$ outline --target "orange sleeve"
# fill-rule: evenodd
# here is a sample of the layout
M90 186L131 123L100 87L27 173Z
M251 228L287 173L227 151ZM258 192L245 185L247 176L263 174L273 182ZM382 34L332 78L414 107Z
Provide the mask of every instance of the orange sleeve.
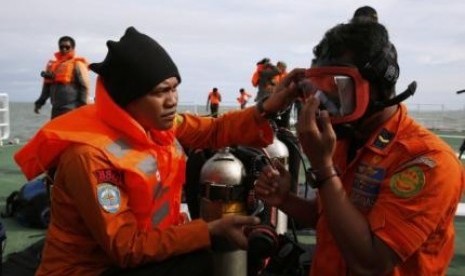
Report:
M230 111L217 118L195 116L187 114L183 114L176 129L176 136L181 143L190 148L212 148L216 149L233 145L245 145L259 147L263 147L272 143L273 139L273 131L268 121L260 116L254 106L241 110Z
M78 211L78 216L82 218L84 225L60 225L59 220L57 226L61 228L68 228L72 232L80 229L84 233L89 233L92 237L111 258L122 267L133 266L150 261L160 261L172 256L189 252L210 246L210 238L207 223L201 220L196 220L180 226L172 226L163 230L156 228L149 231L142 231L138 229L136 219L127 204L127 195L124 189L124 184L119 188L120 196L120 205L115 213L106 212L99 202L99 197L97 193L98 181L93 172L104 169L113 169L102 153L96 149L89 146L78 146L66 152L61 159L58 171L64 179L64 191L71 200L74 209ZM56 217L70 217L65 215ZM72 221L65 224L73 224Z
M438 248L430 250L438 250L453 235L452 222L456 208L459 201L464 181L463 171L456 158L450 152L439 151L423 156L434 161L434 166L416 165L407 167L386 177L376 203L369 215L369 221L374 233L399 255L400 259L405 260L415 252L435 233L437 242L428 245Z

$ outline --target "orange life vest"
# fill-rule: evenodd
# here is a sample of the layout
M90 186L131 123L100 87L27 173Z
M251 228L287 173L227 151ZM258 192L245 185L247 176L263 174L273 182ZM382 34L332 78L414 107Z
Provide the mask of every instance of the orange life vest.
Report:
M273 81L275 84L279 84L279 82L283 79L284 79L287 74L287 72L283 72L279 74L274 77Z
M221 101L221 96L219 92L214 93L213 91L209 93L209 97L208 95L211 104L219 104Z
M264 65L263 64L259 64L256 69L252 76L251 82L254 87L257 87L259 83L260 72L264 69Z
M75 64L77 62L81 62L87 64L86 59L81 57L75 57L73 52L63 55L59 52L55 54L56 59L50 60L47 64L46 71L53 73L54 77L53 79L49 79L45 78L44 81L46 83L51 83L68 84L72 82L73 80Z
M238 96L237 100L241 105L247 103L248 99L252 96L246 92L243 93L241 93L239 97Z
M97 83L96 96L96 104L88 105L52 120L44 126L28 144L15 154L15 159L28 179L34 178L45 170L55 167L62 152L71 145L76 143L90 145L100 150L115 168L124 172L124 182L125 190L128 195L128 203L135 215L141 229L149 229L156 226L162 229L174 224L179 224L183 219L180 213L181 196L185 175L186 158L181 146L175 138L173 129L168 131L160 131L152 130L149 135L127 114L112 102L99 79Z

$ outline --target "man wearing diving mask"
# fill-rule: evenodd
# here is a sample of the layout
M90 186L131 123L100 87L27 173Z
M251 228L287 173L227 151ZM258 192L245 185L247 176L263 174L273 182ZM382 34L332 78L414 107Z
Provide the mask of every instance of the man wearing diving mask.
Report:
M255 190L256 196L279 208L302 224L316 229L317 243L311 267L311 275L433 275L445 275L454 253L454 215L465 184L462 166L452 149L439 138L416 122L407 113L406 107L400 102L415 92L416 82L412 83L405 92L395 95L395 86L399 73L396 53L384 26L375 22L353 22L338 25L329 30L314 50L315 57L311 68L305 71L306 79L299 83L306 99L298 121L297 130L302 147L312 167L306 174L313 187L318 189L317 198L309 202L289 192L290 175L279 163L264 168L256 183Z

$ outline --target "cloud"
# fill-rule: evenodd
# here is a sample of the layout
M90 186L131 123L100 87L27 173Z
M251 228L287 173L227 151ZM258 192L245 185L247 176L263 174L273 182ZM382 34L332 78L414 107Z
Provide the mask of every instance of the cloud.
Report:
M444 3L432 0L422 1L407 0L365 1L338 0L330 2L323 0L260 0L202 1L180 0L143 0L135 1L113 0L50 1L21 0L2 2L0 34L2 41L0 48L0 92L8 92L11 101L35 101L40 91L41 81L39 74L57 47L57 39L63 35L72 35L77 41L77 53L94 62L99 62L106 56L106 40L119 40L127 26L134 26L160 42L174 58L183 76L180 99L186 102L203 104L211 87L216 86L222 89L225 101L234 103L239 88L243 87L251 91L250 77L257 60L266 56L275 61L284 59L290 68L298 66L308 66L312 56L312 49L328 29L338 23L346 22L357 7L368 4L376 8L379 13L380 21L387 26L392 40L398 49L401 68L400 90L415 78L419 83L419 91L412 100L428 102L440 100L448 105L463 106L452 93L437 99L437 90L454 91L465 87L462 75L465 70L465 55L463 51L465 28L463 21L465 13L465 1L455 0Z

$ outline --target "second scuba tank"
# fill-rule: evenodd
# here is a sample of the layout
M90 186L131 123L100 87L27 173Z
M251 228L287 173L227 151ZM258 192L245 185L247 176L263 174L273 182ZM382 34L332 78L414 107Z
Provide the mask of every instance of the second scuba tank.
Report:
M224 148L208 159L202 167L200 175L200 183L202 188L200 206L200 216L207 221L218 219L226 215L238 214L247 215L247 198L248 192L243 182L246 173L242 162L233 155L228 148ZM233 276L247 274L247 256L246 251L233 248L226 242L216 247L214 258L214 275Z
M282 163L286 169L289 169L289 151L287 147L283 142L278 139L276 135L274 135L273 143L269 145L263 149L266 156L272 160L276 159L280 161L281 165ZM273 207L270 214L271 216L271 223L275 225L276 231L279 234L283 234L287 232L288 224L288 219L286 214L280 211Z

